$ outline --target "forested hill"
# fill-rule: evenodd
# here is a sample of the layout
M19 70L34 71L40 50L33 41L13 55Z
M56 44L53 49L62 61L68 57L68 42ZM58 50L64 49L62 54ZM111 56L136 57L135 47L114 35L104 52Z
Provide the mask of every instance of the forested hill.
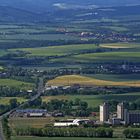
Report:
M55 22L57 18L58 19L62 19L63 21L72 20L77 20L82 18L82 20L90 19L88 20L97 19L107 18L114 19L114 18L116 19L119 17L125 16L130 17L131 15L140 16L140 5L135 5L137 6L123 6L109 7L105 7L87 8L81 7L80 9L75 7L75 9L69 7L67 8L63 8L61 9L57 8L52 11L42 12L35 12L28 10L30 9L25 10L18 8L14 8L10 6L0 6L0 22L20 22L24 23L29 22L49 22L47 21Z
M24 9L25 10L39 13L40 12L48 12L46 11L50 10L54 9L52 8L57 6L59 8L65 8L63 4L67 5L67 7L71 6L76 5L76 7L91 5L104 6L118 6L135 5L140 4L140 0L0 0L0 6L7 6L20 9ZM59 5L56 5L57 4Z

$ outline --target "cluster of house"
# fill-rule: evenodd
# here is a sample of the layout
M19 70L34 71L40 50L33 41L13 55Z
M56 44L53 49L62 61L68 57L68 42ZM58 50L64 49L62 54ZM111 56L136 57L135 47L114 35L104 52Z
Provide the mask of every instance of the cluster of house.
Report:
M58 85L60 86L50 85L48 83L45 85L45 89L46 91L58 89L66 90L71 89L79 89L80 87L80 85L79 84L75 84L70 86L68 85L64 86Z
M119 103L117 106L117 115L116 117L112 117L110 118L109 110L109 106L108 103L104 103L103 105L100 105L100 121L101 123L105 123L115 125L122 125L120 124L127 125L140 125L140 110L135 111L131 111L125 108L125 107L124 103Z

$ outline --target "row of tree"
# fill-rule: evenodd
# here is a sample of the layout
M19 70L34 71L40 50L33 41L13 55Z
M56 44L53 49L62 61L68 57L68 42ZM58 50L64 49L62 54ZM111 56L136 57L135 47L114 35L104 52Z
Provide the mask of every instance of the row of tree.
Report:
M126 129L123 131L123 135L124 134L126 138L135 138L140 139L140 129L136 128L129 128L127 129Z
M11 138L12 131L11 130L8 124L8 118L6 117L2 119L2 124L3 130L6 140L10 140Z
M12 109L15 108L20 104L17 100L18 99L10 99L9 104L7 105L0 105L0 115L6 112L7 112Z
M78 98L74 100L62 100L54 99L48 102L47 103L42 101L42 98L39 98L33 101L27 102L29 103L25 105L24 108L35 108L46 109L50 112L61 112L65 115L68 115L82 117L88 117L91 113L93 110L94 112L93 108L89 108L88 105L88 103L84 101L82 101L79 99Z
M16 134L16 135L23 136L33 136L50 137L106 137L111 138L113 135L113 130L110 128L81 128L76 127L66 128L60 128L48 127L46 128L18 128L15 130Z

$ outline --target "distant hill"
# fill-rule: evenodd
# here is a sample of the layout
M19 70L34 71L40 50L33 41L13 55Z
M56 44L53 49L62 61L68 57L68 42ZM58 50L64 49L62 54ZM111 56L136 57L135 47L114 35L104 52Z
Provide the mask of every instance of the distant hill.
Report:
M59 4L54 6L57 6L59 8L63 7L62 3L63 4L68 5L77 5L77 7L80 6L85 5L83 6L90 5L107 6L118 6L131 5L135 5L140 4L140 0L0 0L0 5L3 6L8 6L20 9L22 9L30 11L39 13L40 12L47 12L48 10L52 10L52 8L54 4Z
M55 8L52 10L48 10L43 12L31 11L31 10L26 8L26 10L22 8L14 8L10 6L0 6L0 22L20 22L24 23L29 22L44 22L51 21L55 22L55 19L64 19L62 20L71 19L81 19L81 16L83 20L97 18L112 18L119 16L119 17L124 16L136 15L140 15L140 5L132 6L126 6L108 7L96 7L96 6L93 8L85 8L85 6L81 6L79 7L75 5L75 7L67 6L68 5L61 5L64 6L64 7L60 8ZM87 14L90 13L96 13L96 15L94 14ZM65 7L66 6L67 8L63 8Z
M0 21L3 22L7 22L5 21L10 22L23 22L32 21L36 21L40 20L39 17L40 16L36 14L31 12L19 9L6 6L0 6Z

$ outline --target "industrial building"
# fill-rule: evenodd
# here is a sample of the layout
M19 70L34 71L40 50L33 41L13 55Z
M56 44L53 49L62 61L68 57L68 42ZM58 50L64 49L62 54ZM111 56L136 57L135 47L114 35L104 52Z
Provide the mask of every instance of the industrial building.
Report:
M44 109L24 109L22 110L16 110L16 112L14 114L18 115L16 116L25 117L43 117L47 115L48 111Z
M124 120L124 103L119 103L117 106L117 118L122 119L120 120Z
M126 121L125 119L126 124L133 125L140 125L140 111L127 111L126 114Z
M104 123L104 122L108 121L109 117L109 107L108 103L104 103L103 105L100 105L100 122Z
M102 104L104 105L100 105L100 122L103 123L109 123L108 119L109 121L110 119L110 123L113 125L118 125L122 124L127 125L140 125L140 110L136 111L131 111L125 108L125 107L124 103L119 103L117 106L117 117L115 117L109 118L109 105L106 103Z

